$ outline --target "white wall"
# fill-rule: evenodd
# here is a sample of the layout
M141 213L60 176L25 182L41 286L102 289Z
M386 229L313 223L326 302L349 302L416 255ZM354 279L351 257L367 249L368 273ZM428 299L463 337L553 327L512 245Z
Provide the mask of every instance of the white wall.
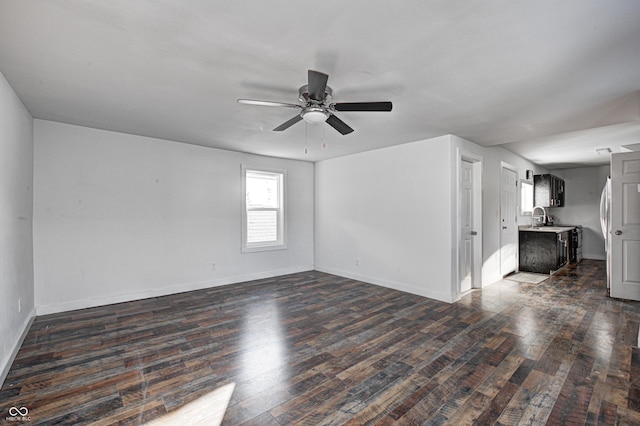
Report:
M599 211L600 197L607 178L610 174L610 166L606 166L579 168L559 170L553 170L553 174L565 180L565 207L549 209L551 215L555 216L557 223L583 226L583 257L587 259L605 260L606 256L604 248L604 240L601 229Z
M451 197L451 161L450 136L437 138L375 150L316 163L316 269L445 301L452 301L451 286Z
M385 148L316 163L316 269L381 285L449 302L456 300L459 296L457 289L457 164L460 154L482 160L482 276L481 285L485 286L501 279L500 268L500 176L503 163L517 170L519 179L525 179L527 169L541 174L547 171L501 147L484 147L452 135ZM519 216L519 224L530 224L530 216Z
M33 119L4 77L0 73L0 233L2 237L0 244L0 386L5 378L11 363L34 315L33 253L32 236L33 199Z
M313 206L314 164L245 154L40 120L35 120L34 136L35 144L34 243L35 297L38 314L88 307L313 269ZM241 254L241 164L288 170L288 199L287 205L288 249Z

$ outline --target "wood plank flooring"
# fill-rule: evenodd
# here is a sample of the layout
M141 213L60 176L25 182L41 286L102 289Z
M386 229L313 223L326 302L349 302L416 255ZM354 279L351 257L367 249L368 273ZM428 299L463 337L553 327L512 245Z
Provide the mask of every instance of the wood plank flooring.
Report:
M640 303L615 300L606 297L604 262L586 260L538 284L503 281L464 296L458 303L448 304L323 273L312 272L36 318L0 392L1 423L14 424L7 410L26 406L32 424L144 424L189 423L239 425L334 424L362 425L465 424L535 425L640 424L640 351L636 348L640 314Z

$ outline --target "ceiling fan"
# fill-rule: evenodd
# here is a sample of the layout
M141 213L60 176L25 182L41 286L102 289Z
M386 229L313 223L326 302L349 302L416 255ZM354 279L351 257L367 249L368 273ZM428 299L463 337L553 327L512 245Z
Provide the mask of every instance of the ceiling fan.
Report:
M246 99L238 99L237 103L264 106L288 107L301 110L296 116L272 130L277 131L282 131L302 120L308 123L315 123L326 122L343 135L348 134L355 131L333 113L337 111L392 111L392 103L387 101L381 102L353 102L331 103L332 95L332 89L327 85L328 75L324 73L308 69L308 84L299 88L299 100L305 105Z

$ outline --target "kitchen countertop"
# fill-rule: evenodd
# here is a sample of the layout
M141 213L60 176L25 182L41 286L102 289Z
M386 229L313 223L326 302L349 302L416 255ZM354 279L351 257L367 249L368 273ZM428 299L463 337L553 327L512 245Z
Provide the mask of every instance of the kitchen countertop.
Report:
M518 231L537 232L547 232L560 233L570 231L576 228L575 227L565 226L547 226L537 227L533 228L529 226L521 226Z

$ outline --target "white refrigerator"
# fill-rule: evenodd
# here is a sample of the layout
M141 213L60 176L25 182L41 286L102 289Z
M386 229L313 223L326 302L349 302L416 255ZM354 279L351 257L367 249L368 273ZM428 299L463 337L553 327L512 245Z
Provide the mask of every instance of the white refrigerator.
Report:
M611 283L611 178L607 176L607 180L603 189L600 202L600 219L604 240L606 256L607 289L610 289Z

